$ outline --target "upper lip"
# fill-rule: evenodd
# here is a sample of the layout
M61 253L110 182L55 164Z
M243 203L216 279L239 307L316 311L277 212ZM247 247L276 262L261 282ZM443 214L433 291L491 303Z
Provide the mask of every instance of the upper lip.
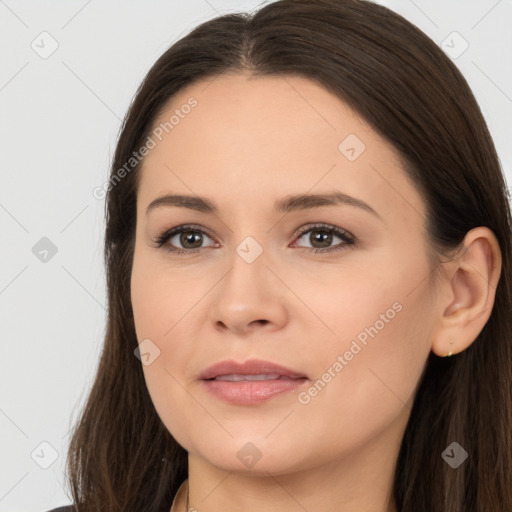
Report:
M247 375L276 374L292 378L308 378L305 374L290 369L272 362L263 360L252 359L242 363L232 360L221 361L209 367L200 374L199 378L202 380L212 379L219 376L232 374Z

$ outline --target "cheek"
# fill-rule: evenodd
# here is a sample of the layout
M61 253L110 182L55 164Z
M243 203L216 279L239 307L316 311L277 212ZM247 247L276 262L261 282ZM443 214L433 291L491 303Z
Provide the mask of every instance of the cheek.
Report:
M193 319L195 311L194 305L208 289L204 280L190 279L164 268L159 267L155 262L135 257L131 279L131 299L137 338L142 354L143 348L151 355L142 367L147 388L159 417L173 436L180 442L186 441L186 434L192 427L199 411L193 412L194 405L187 387L186 372L194 355L197 357L197 351L190 341L194 336L195 323Z
M341 281L331 280L329 288L324 287L324 306L322 318L334 333L315 346L323 348L314 355L320 363L314 384L298 399L313 418L322 417L321 424L334 426L331 432L334 438L337 429L344 432L343 438L333 442L343 444L348 437L354 441L376 434L412 407L415 391L430 351L430 336L431 330L426 280L415 288L415 283L423 281L418 276L428 275L428 271L403 261L399 264L368 268L363 278L352 275ZM317 308L322 303L321 294L309 296Z
M162 340L171 338L174 331L181 323L190 323L188 312L193 312L194 304L208 291L207 280L195 279L190 277L186 270L178 271L165 266L165 258L152 256L141 251L141 256L134 258L134 262L131 279L131 299L138 340L145 338L153 338Z

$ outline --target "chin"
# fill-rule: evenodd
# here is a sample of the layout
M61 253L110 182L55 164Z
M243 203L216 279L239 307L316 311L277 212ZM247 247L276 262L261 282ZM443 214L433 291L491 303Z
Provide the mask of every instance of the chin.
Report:
M305 469L308 465L307 451L299 439L296 443L291 443L289 439L284 442L276 437L274 442L263 436L245 436L241 438L236 438L220 440L203 441L201 445L186 451L205 460L210 464L224 471L240 473L255 476L263 476L293 473Z

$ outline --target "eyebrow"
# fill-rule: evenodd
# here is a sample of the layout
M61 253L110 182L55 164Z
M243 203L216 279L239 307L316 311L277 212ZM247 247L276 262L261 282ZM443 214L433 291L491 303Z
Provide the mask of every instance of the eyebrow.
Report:
M320 194L306 194L290 195L276 201L274 205L274 210L279 213L285 213L319 207L326 206L348 205L362 209L380 218L380 216L372 207L362 200L358 199L337 191ZM166 206L173 206L191 209L204 213L219 215L219 210L215 203L207 198L196 196L168 194L157 198L150 203L146 210L146 215L156 208Z

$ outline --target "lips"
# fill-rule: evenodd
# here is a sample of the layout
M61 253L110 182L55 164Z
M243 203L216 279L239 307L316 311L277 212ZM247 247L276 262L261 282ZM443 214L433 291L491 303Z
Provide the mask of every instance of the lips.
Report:
M230 380L276 380L280 378L287 378L291 379L308 378L305 374L287 368L268 361L254 359L241 363L230 360L222 361L211 366L199 375L200 380L208 380L212 379L221 380L220 377L233 376ZM248 377L245 379L239 378L242 377Z
M290 378L278 375L280 374L259 374L255 375L247 374L243 375L239 374L229 374L227 375L221 375L214 378L213 380L220 381L229 381L233 382L244 381L254 381L273 380L277 380L281 378Z
M199 376L205 387L213 396L231 404L240 405L253 405L261 403L279 395L293 393L305 385L309 380L305 374L267 361L257 360L252 360L242 363L238 363L234 361L223 361L208 368Z

